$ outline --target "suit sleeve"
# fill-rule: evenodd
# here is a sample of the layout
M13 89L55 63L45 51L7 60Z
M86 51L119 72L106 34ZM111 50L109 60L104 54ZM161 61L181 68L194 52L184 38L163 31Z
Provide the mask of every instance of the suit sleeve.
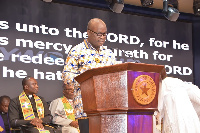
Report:
M9 114L9 118L11 127L16 128L14 127L18 127L22 125L30 125L30 121L32 120L23 120L25 119L21 118L20 111L21 113L20 107L21 107L18 100L17 101L17 97L16 99L12 99L10 102L9 108L8 110Z

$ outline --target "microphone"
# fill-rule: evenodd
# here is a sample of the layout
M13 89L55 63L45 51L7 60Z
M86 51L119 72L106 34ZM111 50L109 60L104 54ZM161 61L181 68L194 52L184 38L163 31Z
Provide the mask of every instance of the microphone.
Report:
M117 50L122 52L122 54L123 52L125 56L128 55L124 52L125 51L118 48L108 48L111 49L113 52L113 50ZM141 63L141 61L137 60L136 61L133 55L132 60L133 58L133 63Z

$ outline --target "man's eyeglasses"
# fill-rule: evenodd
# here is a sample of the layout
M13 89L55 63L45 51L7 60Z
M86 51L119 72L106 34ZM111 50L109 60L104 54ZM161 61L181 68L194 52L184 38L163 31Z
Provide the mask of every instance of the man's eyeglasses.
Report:
M94 33L99 37L103 36L103 37L107 36L107 33L98 33L93 31L89 29L88 30Z

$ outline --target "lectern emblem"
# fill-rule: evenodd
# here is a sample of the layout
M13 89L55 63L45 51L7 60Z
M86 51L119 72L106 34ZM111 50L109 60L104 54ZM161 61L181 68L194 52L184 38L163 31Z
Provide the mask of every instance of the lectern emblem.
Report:
M141 75L137 77L134 81L132 87L132 91L134 99L139 103L139 104L146 105L152 102L155 97L156 93L156 86L154 81L150 76L146 75Z

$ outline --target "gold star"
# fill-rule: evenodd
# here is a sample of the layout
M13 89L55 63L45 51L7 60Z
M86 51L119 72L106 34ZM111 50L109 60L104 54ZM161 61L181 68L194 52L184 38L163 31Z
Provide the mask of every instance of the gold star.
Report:
M146 85L146 83L143 88L141 86L142 94L144 94L145 93L148 97L147 91L151 88L147 88Z

